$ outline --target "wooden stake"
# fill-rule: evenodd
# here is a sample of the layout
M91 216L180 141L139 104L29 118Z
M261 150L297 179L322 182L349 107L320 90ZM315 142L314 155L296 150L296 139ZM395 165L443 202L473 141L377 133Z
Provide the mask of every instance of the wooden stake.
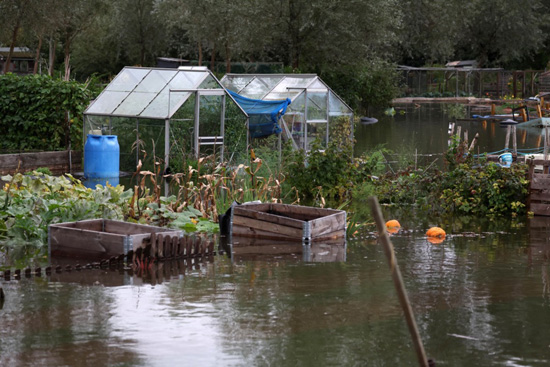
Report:
M505 141L505 150L508 150L509 146L509 142L511 133L511 125L508 125L507 127L507 131Z
M513 126L512 127L512 132L513 150L514 156L518 157L517 156L517 130L515 125Z
M479 137L479 133L475 133L477 134L475 135L469 148L470 153L473 149L475 145L476 144Z
M398 296L399 300L404 311L408 327L412 337L419 364L422 367L429 367L428 361L425 352L422 342L415 320L411 306L406 292L399 267L396 260L392 244L387 233L385 223L377 198L373 196L374 197L369 197L369 202L374 219L375 219L379 234L379 238L383 246L386 257L388 261L392 277Z
M492 103L491 106L491 115L495 115L496 107L494 103Z
M461 133L461 126L458 126L457 129L457 133L459 141L460 143Z
M548 153L549 135L548 126L545 127L544 142L544 160L547 160L548 158Z

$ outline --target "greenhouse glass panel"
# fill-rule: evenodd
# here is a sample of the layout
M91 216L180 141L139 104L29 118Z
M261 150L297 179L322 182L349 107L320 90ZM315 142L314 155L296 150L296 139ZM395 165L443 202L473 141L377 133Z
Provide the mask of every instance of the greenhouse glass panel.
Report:
M138 93L136 92L131 94L118 106L113 113L114 115L125 116L123 115L132 116L139 116L143 110L153 99L158 94L154 93Z
M350 115L352 114L352 110L347 106L336 96L331 92L329 95L329 113L331 116L334 115Z
M126 68L119 73L111 83L107 86L105 90L112 91L124 91L128 92L133 90L150 71L150 70Z
M311 120L327 120L328 116L327 115L327 93L311 93L307 93L308 101L307 105L308 107L307 117L308 121Z
M169 97L170 95L169 102L169 109L170 107L169 116L171 117L185 104L187 105L186 101L189 99L190 95L192 95L195 93L185 92L170 92ZM193 109L194 109L194 106L188 106Z
M281 82L277 84L273 91L263 98L269 100L278 100L288 98L292 99L302 92L307 86L315 78L311 77L285 77ZM302 90L297 88L303 88Z
M87 114L112 114L114 110L122 101L128 94L128 92L104 91L92 104L86 111Z
M206 78L202 82L199 87L198 89L221 89L221 87L216 80L215 78L208 74Z
M169 89L195 89L198 84L205 78L206 74L202 73L195 72L191 72L183 73L185 72L180 72L169 82L167 88L163 89L162 93L167 93Z
M258 77L251 82L243 89L238 93L248 98L257 99L262 99L277 83L281 81L282 77Z
M178 71L168 70L152 70L142 81L135 89L136 92L144 92L157 93L161 91L175 75Z
M256 77L253 76L226 76L228 77L224 77L223 82L224 87L228 89L237 93L242 89L254 78Z
M185 86L189 85L190 88L197 88L197 86L201 84L201 82L209 76L209 73L205 72L195 71L190 71L186 72L180 72L180 75L184 76L189 82L190 83L184 83ZM185 89L182 87L178 84L173 84L175 85L171 88L178 88ZM216 82L216 88L219 88L218 84Z
M316 80L308 86L308 89L315 89L320 91L324 91L328 92L328 89L324 83L323 84L319 79Z
M313 144L319 144L321 149L326 149L327 145L327 128L328 122L322 122L320 123L307 123L307 150L311 150Z

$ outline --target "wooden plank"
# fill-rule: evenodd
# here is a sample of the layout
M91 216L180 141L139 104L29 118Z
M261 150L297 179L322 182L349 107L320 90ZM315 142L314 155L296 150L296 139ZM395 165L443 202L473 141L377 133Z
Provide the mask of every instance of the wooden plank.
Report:
M546 175L536 174L534 174L530 184L530 189L533 190L541 190L546 189L550 187L550 176Z
M234 207L234 215L236 215L249 218L282 225L289 227L296 228L302 230L304 225L303 221L268 213L257 211L249 210L245 208L241 207Z
M245 217L233 214L233 229L237 226L241 226L247 228L252 228L258 231L271 233L280 234L301 239L303 235L303 230L265 221L253 219Z
M241 237L260 238L274 240L281 240L286 241L301 242L303 241L302 237L294 237L282 235L270 232L263 231L251 228L241 227L234 227L232 235L232 242L234 237Z
M547 227L550 231L550 218L539 217L529 218L529 226L531 229L538 228L546 229Z
M332 209L321 208L317 208L304 206L285 204L272 204L271 211L276 214L289 216L289 217L298 219L305 218L305 220L309 220L326 216L340 212L340 211Z
M529 210L533 212L535 215L550 216L550 204L531 203L530 209Z
M537 202L546 201L550 202L550 190L546 189L548 190L532 191L530 194L530 200L533 202Z
M147 233L159 233L161 232L168 235L181 235L183 231L166 228L152 226L134 223L112 220L105 220L105 230L106 232L129 235Z
M121 235L102 232L91 231L73 228L61 228L51 227L49 235L50 241L50 253L53 255L64 253L63 254L75 256L92 255L100 256L107 259L113 256L124 254L124 246L125 236Z
M346 221L346 212L340 212L332 215L310 221L310 235L312 239L326 234L345 229Z
M91 220L85 220L79 221L72 223L74 228L89 230L93 231L102 232L103 230L103 220L101 219L93 219Z
M251 210L265 212L269 211L271 208L272 203L244 203L244 204L237 206L233 207L236 208L244 208L248 210Z
M311 241L312 243L316 243L329 241L338 240L345 238L346 234L345 230L340 230L321 235L317 237L312 238Z

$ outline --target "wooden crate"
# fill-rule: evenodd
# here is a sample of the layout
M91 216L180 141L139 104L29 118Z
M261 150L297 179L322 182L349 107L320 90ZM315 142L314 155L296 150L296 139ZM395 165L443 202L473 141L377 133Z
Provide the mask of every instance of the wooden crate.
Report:
M264 261L295 260L299 260L307 262L346 262L346 242L344 238L307 244L295 242L277 241L263 239L244 237L234 237L233 242L226 251L231 252L231 257L233 261L253 261L260 260Z
M50 256L67 256L81 258L106 259L115 256L125 255L129 252L144 247L149 244L152 233L161 233L165 235L182 237L182 231L152 226L112 220L94 219L50 225L48 229L48 243Z
M231 212L229 240L234 244L233 237L245 237L307 243L341 238L345 238L346 212L341 210L327 209L294 205L267 203L246 203L242 205L234 206Z
M550 160L530 159L528 160L529 170L528 177L529 181L528 210L534 213L534 215L546 216L550 216L550 177L549 173ZM542 173L535 173L535 167L541 167Z

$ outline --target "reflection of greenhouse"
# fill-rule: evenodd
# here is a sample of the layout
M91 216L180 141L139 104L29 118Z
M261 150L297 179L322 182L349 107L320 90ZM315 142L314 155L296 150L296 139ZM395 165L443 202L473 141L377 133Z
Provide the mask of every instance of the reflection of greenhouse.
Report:
M291 103L280 121L283 137L287 139L291 137L292 144L297 149L310 150L311 145L317 138L322 147L326 147L328 142L333 139L338 131L337 127L347 123L351 129L353 113L352 109L323 82L316 74L228 74L222 78L221 82L225 88L247 98L270 101L290 99ZM254 132L254 121L251 115L250 126Z
M134 171L137 164L140 159L149 165L154 155L168 163L176 170L186 167L190 159L195 159L199 156L215 154L222 160L241 160L247 153L247 115L227 92L211 72L205 67L182 67L175 69L125 67L88 108L84 113L84 139L91 130L119 136L121 171Z

